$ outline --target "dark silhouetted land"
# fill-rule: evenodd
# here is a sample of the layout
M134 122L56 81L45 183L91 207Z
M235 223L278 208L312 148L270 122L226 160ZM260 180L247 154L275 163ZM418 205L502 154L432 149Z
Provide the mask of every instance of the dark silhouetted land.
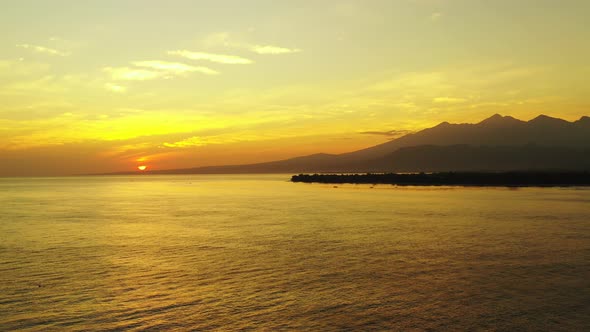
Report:
M497 114L476 124L453 124L444 122L434 127L406 135L379 145L356 151L337 155L321 153L283 160L243 165L210 166L184 169L156 170L145 171L141 174L233 174L244 173L248 174L263 173L371 173L402 172L503 172L516 170L541 172L546 170L561 171L590 171L590 117L585 116L573 122L541 115L529 121L522 121L509 116L502 116ZM122 172L117 174L138 174L135 172Z
M353 184L386 184L408 186L496 186L531 187L554 187L577 186L590 186L590 172L489 172L485 173L479 172L440 172L438 173L415 173L411 174L389 173L345 174L301 174L292 176L291 181L308 183Z

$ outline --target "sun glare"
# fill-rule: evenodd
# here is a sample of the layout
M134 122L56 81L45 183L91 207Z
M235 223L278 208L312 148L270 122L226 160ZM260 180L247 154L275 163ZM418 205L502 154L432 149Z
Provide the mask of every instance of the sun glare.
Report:
M143 171L147 169L147 166L143 165L136 167L141 171Z

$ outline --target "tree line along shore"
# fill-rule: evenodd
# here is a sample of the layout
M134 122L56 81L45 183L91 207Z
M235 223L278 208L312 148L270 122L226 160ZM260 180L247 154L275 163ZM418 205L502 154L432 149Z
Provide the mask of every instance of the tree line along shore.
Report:
M590 171L576 172L523 172L447 172L425 173L377 173L355 174L306 174L292 175L291 182L339 184L386 184L406 186L502 186L529 187L533 186L546 187L585 186L590 186Z

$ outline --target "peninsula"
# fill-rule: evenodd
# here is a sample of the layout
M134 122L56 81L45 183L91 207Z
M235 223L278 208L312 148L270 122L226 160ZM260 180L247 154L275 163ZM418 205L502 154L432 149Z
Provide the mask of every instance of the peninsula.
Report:
M520 187L559 187L582 186L590 186L590 172L532 172L520 171L518 172L449 172L427 173L377 173L355 174L301 174L292 176L291 181L307 183L352 184L387 184L405 186L497 186Z

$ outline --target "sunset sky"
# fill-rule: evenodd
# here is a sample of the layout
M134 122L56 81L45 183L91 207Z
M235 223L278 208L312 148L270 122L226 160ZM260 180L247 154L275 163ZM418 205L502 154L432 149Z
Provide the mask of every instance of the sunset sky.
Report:
M590 114L590 0L502 0L381 0L153 1L141 0L61 1L3 0L0 15L0 176L27 175L57 175L135 170L140 164L152 169L182 168L208 165L239 164L281 159L320 152L341 153L385 142L398 135L432 126L440 122L477 122L497 112L526 120L542 113L571 120Z

